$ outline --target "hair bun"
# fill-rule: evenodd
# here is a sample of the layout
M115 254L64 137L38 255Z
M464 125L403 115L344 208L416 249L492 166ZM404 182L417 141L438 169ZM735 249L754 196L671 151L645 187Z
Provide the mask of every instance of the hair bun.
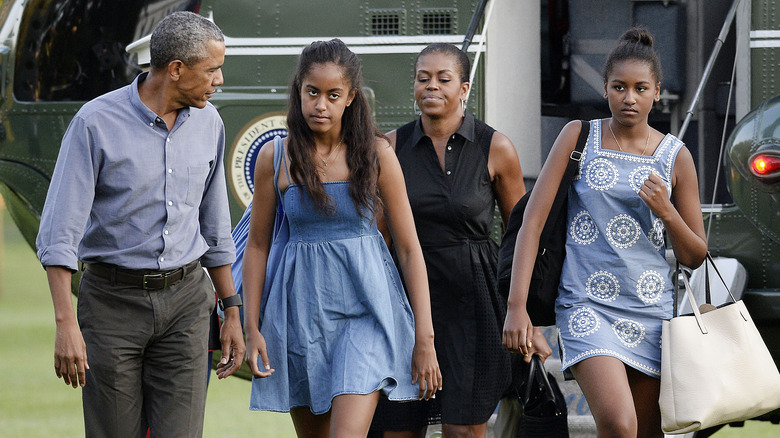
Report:
M654 41L653 37L648 30L642 27L633 27L629 29L621 36L620 41L621 42L640 44L644 45L651 48L653 47Z

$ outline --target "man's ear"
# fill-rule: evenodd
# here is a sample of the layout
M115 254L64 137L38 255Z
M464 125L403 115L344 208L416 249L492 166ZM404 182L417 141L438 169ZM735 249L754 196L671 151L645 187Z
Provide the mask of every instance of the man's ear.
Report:
M172 60L168 65L167 69L169 76L173 81L177 81L180 77L182 73L182 69L185 67L183 62L180 60Z

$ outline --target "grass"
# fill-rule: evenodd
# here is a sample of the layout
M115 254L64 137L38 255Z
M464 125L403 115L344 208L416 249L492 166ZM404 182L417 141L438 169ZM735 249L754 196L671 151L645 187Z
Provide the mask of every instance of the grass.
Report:
M0 436L33 438L57 436L72 437L84 436L84 431L80 392L64 385L56 376L53 369L54 320L52 306L45 275L31 249L26 245L5 211L2 216L4 239L0 248L0 344L0 357L6 357L0 363ZM289 415L263 412L249 412L248 407L250 385L246 380L231 378L220 381L212 377L208 393L204 431L204 437L231 436L250 436L258 438L286 438L295 436ZM744 428L726 427L715 434L715 438L766 438L778 436L780 427L763 422L748 422Z
M77 437L84 435L84 429L80 390L74 390L56 377L53 368L54 320L53 309L45 275L32 249L27 246L7 213L3 212L4 243L0 248L0 341L0 357L7 358L0 361L0 436L33 438L54 436ZM221 380L212 377L208 391L204 435L208 437L245 435L260 438L270 437L279 438L296 437L288 414L248 411L250 385L248 381L236 378Z

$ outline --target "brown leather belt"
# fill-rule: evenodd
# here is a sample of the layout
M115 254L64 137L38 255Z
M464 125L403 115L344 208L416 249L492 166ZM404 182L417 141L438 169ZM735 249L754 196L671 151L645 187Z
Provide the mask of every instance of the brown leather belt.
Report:
M99 263L86 264L85 269L98 277L115 282L147 290L158 290L172 285L183 279L186 275L195 270L201 267L198 259L182 267L167 271L141 270L132 270L109 264Z

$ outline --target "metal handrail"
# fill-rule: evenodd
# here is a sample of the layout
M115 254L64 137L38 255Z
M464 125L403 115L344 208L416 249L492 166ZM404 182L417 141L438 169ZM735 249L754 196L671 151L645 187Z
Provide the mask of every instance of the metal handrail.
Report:
M719 35L715 42L715 46L706 65L702 78L700 81L683 124L677 135L678 138L682 139L693 115L693 112L698 102L699 98L704 86L708 80L719 52L726 38L736 13L737 7L741 0L734 0L734 1L728 13Z

